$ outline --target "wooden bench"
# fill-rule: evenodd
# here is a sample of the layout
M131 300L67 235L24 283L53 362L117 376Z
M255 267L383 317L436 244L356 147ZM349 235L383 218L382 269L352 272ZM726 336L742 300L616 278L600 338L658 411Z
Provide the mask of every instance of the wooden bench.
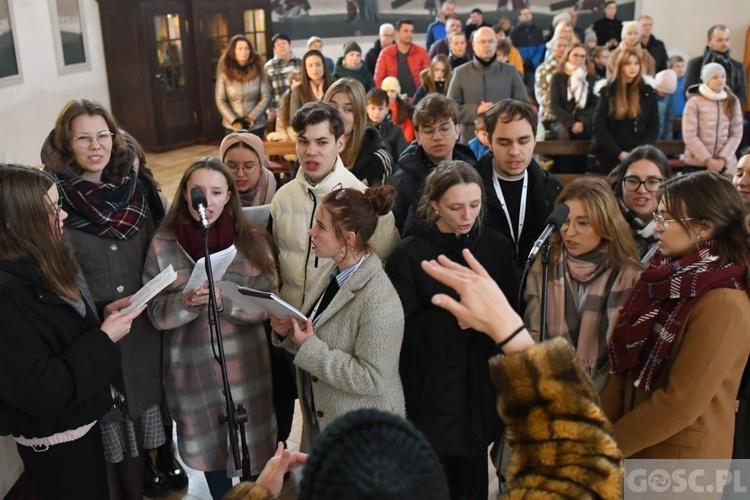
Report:
M534 152L544 156L556 156L587 155L591 147L591 141L570 141L553 140L549 141L537 141ZM684 142L680 140L659 140L654 145L668 156L684 154L685 147Z
M289 161L284 158L284 155L296 155L295 141L263 141L264 152L268 160L268 166L277 178L282 185L291 178L291 165Z

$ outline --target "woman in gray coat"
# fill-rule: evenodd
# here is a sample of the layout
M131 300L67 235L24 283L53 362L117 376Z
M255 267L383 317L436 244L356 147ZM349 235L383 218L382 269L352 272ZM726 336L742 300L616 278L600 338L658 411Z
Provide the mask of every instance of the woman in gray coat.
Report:
M244 129L248 130L262 138L266 123L266 111L271 101L271 88L265 76L262 58L254 49L249 39L242 35L236 35L231 40L218 64L215 91L215 99L218 110L222 117L222 124L228 133Z
M310 286L302 309L308 317L306 324L299 324L290 318L283 319L270 316L276 342L294 353L303 422L301 450L308 451L319 433L339 416L359 408L374 408L405 416L405 404L398 366L404 327L404 317L401 303L377 256L373 254L368 242L376 227L379 216L387 214L391 208L395 191L391 186L385 185L360 192L354 189L336 189L325 198L315 213L315 222L309 233L316 256L335 260L330 270Z

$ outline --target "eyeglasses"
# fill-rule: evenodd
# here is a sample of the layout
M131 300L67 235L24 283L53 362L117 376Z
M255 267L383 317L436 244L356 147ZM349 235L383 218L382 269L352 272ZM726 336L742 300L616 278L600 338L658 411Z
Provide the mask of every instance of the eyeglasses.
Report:
M453 121L449 121L442 124L437 127L433 127L429 126L419 127L418 132L425 135L430 137L434 136L435 132L438 131L441 136L445 136L453 130L454 130L454 125Z
M561 226L561 231L567 231L571 224L575 229L577 233L582 234L587 232L591 227L591 223L585 220L581 219L576 219L572 222L567 218Z
M52 203L50 207L49 208L56 221L59 220L60 214L62 210L63 206L63 198L59 197L57 202L56 203Z
M238 164L233 162L231 163L227 163L228 168L233 174L242 171L243 173L250 174L254 173L259 167L259 164L255 163L250 163Z
M666 230L668 226L671 222L678 221L682 222L694 220L695 219L691 217L680 219L678 218L666 219L660 214L654 211L653 216L653 220L655 224L660 226Z
M622 182L625 189L629 191L638 191L641 185L645 187L648 192L656 192L662 184L663 179L659 178L649 178L642 182L638 177L632 176L628 176L623 178Z
M94 137L87 134L82 134L75 137L72 140L75 145L80 148L87 148L91 146L95 137L99 145L104 146L111 144L112 140L114 134L108 130L98 132Z

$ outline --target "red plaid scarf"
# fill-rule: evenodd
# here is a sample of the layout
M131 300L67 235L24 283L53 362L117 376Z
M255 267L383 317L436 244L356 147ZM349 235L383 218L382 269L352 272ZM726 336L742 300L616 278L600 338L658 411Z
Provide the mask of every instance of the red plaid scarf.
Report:
M619 321L613 333L609 346L613 373L637 373L636 386L643 386L647 392L652 389L651 383L664 361L669 355L676 337L693 305L709 290L723 288L746 290L746 268L732 263L722 264L712 245L708 245L680 259L671 259L657 252L653 258L649 269L643 272L639 281L621 312Z
M134 168L128 174L112 182L96 183L88 181L76 176L58 174L57 179L62 191L63 209L69 214L65 222L65 226L108 238L126 240L136 234L148 211L146 200L136 177Z

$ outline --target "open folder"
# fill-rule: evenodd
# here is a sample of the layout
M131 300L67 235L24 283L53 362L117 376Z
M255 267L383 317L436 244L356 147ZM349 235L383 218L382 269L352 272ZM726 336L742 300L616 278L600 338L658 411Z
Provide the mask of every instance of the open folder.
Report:
M269 312L279 318L285 318L291 316L299 321L306 322L307 318L302 312L279 297L271 292L257 290L250 288L240 286L233 282L221 281L218 285L221 292L230 298L234 304L238 305L244 310L250 313Z

